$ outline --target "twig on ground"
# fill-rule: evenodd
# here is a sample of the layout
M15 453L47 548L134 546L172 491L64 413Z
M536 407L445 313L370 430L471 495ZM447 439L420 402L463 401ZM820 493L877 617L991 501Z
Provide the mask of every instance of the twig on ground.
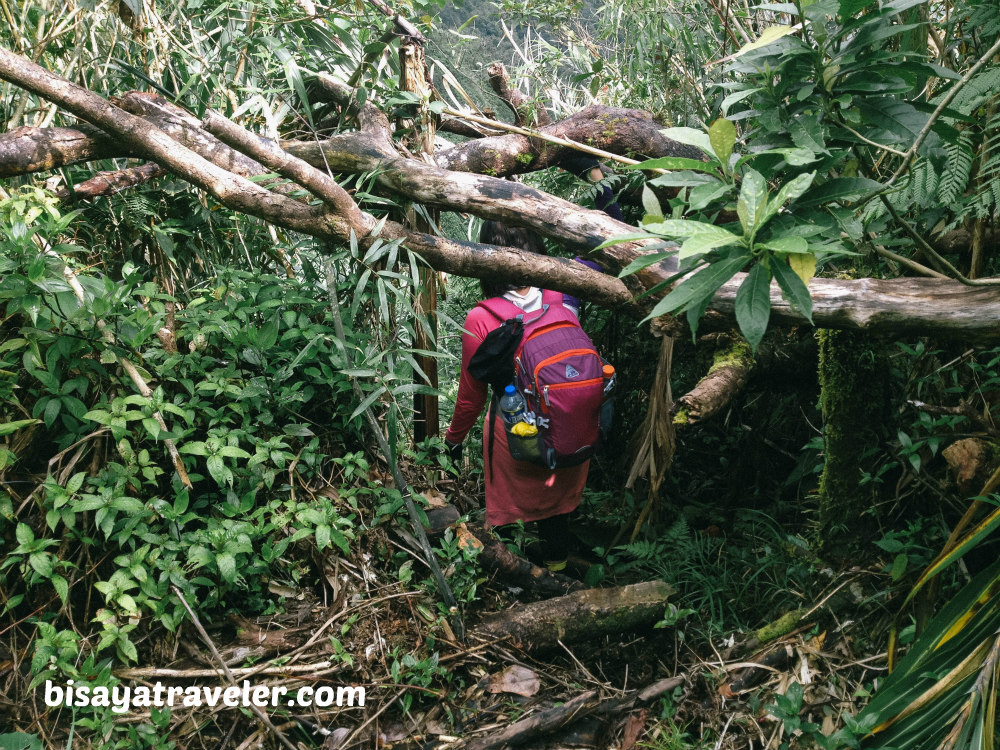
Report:
M171 586L171 588L180 601L191 618L192 622L205 644L210 650L213 657L220 666L222 672L233 686L237 686L234 674L225 663L212 640L196 615L186 600L181 590L176 586ZM268 716L257 706L251 703L248 707L273 734L278 741L289 750L299 750L273 723Z

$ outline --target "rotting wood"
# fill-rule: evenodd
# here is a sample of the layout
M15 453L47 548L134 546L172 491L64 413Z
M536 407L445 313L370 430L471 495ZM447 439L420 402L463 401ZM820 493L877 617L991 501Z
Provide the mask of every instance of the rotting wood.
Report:
M550 733L592 715L602 717L617 717L634 708L643 705L684 684L687 678L685 674L662 679L638 691L632 691L624 696L601 700L596 691L586 691L559 706L544 710L510 725L499 732L488 737L474 739L461 746L462 750L490 750L522 743L538 736Z
M474 739L461 746L463 750L496 750L521 743L532 737L551 732L565 726L575 720L592 712L601 702L597 691L589 691L581 694L561 705L545 710L512 724L503 730L488 737Z
M503 542L482 528L473 526L470 530L483 546L478 558L479 562L485 569L495 572L507 582L547 597L558 597L577 591L586 591L589 587L579 581L564 575L552 572L512 553Z
M754 364L754 359L749 346L742 337L736 336L715 354L713 364L706 375L700 379L693 389L678 399L678 410L674 420L675 424L689 425L708 418L718 413L729 403L733 396L743 388Z
M479 639L493 639L506 636L513 645L525 651L534 652L557 646L560 642L571 643L594 639L606 634L618 635L623 632L646 628L662 617L668 599L675 591L673 587L663 581L651 581L614 588L590 589L535 603L519 605L483 620L472 632Z

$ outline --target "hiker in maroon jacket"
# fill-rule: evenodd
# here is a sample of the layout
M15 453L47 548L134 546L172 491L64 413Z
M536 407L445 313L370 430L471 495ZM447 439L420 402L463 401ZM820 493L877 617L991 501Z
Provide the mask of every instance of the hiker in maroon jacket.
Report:
M589 460L571 467L554 469L514 459L509 452L504 426L493 401L484 426L483 454L486 482L486 514L489 525L500 527L519 521L537 521L545 565L554 572L564 570L570 548L569 515L580 503L589 468ZM499 319L481 306L475 306L468 315L464 326L461 376L454 414L444 440L454 461L461 457L462 443L490 399L488 384L469 375L470 360L487 334L502 325ZM519 287L481 281L484 299L502 296L527 313L542 309L543 301L562 297L559 302L578 316L580 301L572 296L531 287ZM529 230L486 221L481 231L480 242L546 254L540 236ZM604 177L600 163L591 157L580 154L565 160L561 166L586 181L597 182ZM621 221L622 213L610 188L602 186L594 197L596 208ZM599 271L597 263L577 257L577 261ZM493 445L490 450L491 429Z
M554 572L565 568L570 543L568 515L579 505L587 477L589 460L572 467L554 469L514 459L510 453L502 420L492 401L484 428L483 455L486 483L486 518L490 525L500 527L520 521L538 521L544 563ZM484 307L476 306L469 312L464 325L461 374L455 410L445 440L453 459L461 455L461 444L489 401L489 386L468 373L470 360L487 334L501 325L501 321ZM499 286L482 281L484 298L504 297L526 313L541 311L544 297L547 304L559 304L578 315L579 301L569 295L528 287ZM538 235L524 229L486 221L480 236L480 242L523 249L544 254L544 248Z

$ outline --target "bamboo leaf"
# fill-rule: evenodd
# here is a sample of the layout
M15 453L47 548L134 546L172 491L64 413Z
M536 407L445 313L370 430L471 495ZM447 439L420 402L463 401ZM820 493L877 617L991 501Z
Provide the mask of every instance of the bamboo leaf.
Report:
M757 39L742 46L733 56L735 58L739 57L753 50L765 47L793 32L793 27L786 25L777 25L765 29Z

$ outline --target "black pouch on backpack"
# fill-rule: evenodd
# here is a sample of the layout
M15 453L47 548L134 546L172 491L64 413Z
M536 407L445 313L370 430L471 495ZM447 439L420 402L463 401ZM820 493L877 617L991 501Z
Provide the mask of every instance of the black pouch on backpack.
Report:
M491 385L495 393L502 393L504 388L512 382L514 366L514 357L523 336L524 325L522 319L518 317L506 320L497 328L488 333L470 360L468 368L470 374L476 379Z

